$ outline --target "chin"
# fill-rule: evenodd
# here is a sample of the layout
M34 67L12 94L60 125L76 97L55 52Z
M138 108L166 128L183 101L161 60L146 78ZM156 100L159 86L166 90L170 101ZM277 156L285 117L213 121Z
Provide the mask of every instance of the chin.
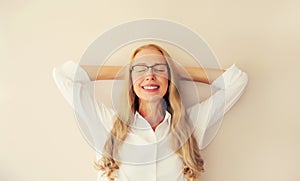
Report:
M156 95L154 96L142 96L140 99L144 101L151 102L155 102L160 101L164 98L163 97Z

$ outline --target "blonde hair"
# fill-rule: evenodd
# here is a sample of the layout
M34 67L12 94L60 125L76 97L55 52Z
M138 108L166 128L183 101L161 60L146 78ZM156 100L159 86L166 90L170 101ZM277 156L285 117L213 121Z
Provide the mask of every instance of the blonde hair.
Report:
M162 48L154 44L147 44L138 48L133 52L130 63L130 67L136 54L140 51L147 48L154 48L161 52L165 58L169 68L169 84L167 92L164 97L167 111L171 114L171 123L172 145L175 152L182 160L184 165L182 169L184 175L186 179L191 181L199 179L200 173L205 170L203 169L204 162L200 154L200 149L197 141L192 132L192 129L185 109L182 103L180 95L176 86L178 84L178 80L176 72L176 66L171 60L170 55ZM117 158L117 151L122 142L126 139L127 134L130 130L134 118L134 114L138 109L138 98L133 90L133 86L129 71L127 71L125 81L126 85L122 96L123 102L127 105L122 105L118 116L115 121L109 137L106 142L103 152L103 157L94 164L96 168L104 172L110 181L114 181L116 177L116 172L119 168L119 162L113 158Z

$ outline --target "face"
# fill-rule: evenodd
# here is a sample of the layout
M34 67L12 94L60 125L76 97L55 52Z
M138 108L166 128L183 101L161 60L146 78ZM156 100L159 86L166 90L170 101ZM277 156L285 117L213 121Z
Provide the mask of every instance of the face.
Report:
M136 54L133 61L131 66L133 69L131 73L132 83L133 81L133 87L135 94L139 97L140 101L160 101L166 93L168 88L168 74L167 63L160 51L156 49L152 48L146 48L148 49L143 49ZM153 66L150 68L144 67L146 66Z

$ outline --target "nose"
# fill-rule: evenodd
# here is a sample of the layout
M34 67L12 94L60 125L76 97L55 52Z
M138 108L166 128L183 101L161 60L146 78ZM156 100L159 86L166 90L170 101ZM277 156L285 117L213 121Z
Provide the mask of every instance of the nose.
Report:
M152 68L149 68L146 73L145 75L145 79L148 80L155 80L156 78Z

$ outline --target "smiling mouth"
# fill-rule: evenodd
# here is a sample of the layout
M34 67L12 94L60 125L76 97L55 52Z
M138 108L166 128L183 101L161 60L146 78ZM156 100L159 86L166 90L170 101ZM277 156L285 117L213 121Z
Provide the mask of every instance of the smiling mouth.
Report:
M159 88L159 86L142 86L143 89L148 90L154 90Z

